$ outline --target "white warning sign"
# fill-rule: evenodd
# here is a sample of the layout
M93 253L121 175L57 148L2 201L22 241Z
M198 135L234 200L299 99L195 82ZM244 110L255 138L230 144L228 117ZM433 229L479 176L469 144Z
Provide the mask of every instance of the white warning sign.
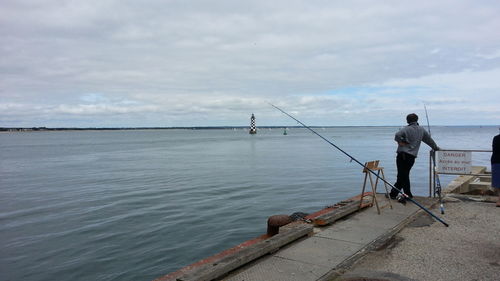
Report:
M438 173L447 174L471 174L471 151L437 151L437 164L438 170L437 168Z

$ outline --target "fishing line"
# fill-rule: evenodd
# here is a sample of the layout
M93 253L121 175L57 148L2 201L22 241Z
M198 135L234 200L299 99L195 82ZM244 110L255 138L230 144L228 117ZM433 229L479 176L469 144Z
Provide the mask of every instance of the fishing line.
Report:
M444 208L444 204L442 198L441 192L442 190L439 175L433 170L434 172L435 182L435 186L434 195L438 195L439 200L440 204L440 208L441 214L444 214L445 209ZM431 132L429 120L427 111L425 103L424 104L424 108L427 121L428 131L430 136L431 136ZM433 163L433 169L435 169L436 167L435 151L433 151L431 156Z
M323 136L308 126L297 119L280 108L270 103L269 104L273 107L280 111L297 122L328 143L337 149L350 158L350 160L355 162L362 166L365 169L382 181L387 184L392 188L393 188L403 195L408 200L416 205L421 209L427 213L432 217L447 227L450 226L446 222L434 214L429 210L416 201L404 194L404 192L397 188L392 184L388 182L383 178L352 156L332 142L327 139Z

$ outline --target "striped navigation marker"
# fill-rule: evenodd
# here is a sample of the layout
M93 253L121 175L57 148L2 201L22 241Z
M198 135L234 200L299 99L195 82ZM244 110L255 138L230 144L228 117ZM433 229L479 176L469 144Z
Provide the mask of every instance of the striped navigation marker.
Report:
M256 134L257 132L256 128L255 117L253 113L252 114L250 119L251 121L249 133L252 134Z

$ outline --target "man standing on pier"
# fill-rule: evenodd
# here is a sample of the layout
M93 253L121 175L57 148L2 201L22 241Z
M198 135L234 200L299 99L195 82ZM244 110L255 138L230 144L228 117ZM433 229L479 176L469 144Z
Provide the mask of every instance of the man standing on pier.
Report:
M431 147L435 151L439 150L439 148L426 130L418 125L418 116L414 113L410 113L406 118L408 125L400 130L395 135L395 140L398 144L396 161L397 167L397 180L394 186L399 189L402 190L407 197L411 198L413 197L410 186L410 171L414 163L417 156L420 145L422 141ZM399 191L393 188L390 193L391 199L397 199ZM406 202L405 196L400 196L398 200L402 203Z
M492 145L491 167L492 177L492 187L497 189L498 195L499 196L496 205L498 207L500 207L500 133L493 138Z

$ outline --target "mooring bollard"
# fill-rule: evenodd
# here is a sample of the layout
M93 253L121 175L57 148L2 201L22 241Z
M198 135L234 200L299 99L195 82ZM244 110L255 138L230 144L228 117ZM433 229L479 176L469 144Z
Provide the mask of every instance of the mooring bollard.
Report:
M292 218L290 216L286 215L274 215L268 218L267 227L267 235L269 236L273 236L279 233L279 227L283 226L291 222L292 222Z

